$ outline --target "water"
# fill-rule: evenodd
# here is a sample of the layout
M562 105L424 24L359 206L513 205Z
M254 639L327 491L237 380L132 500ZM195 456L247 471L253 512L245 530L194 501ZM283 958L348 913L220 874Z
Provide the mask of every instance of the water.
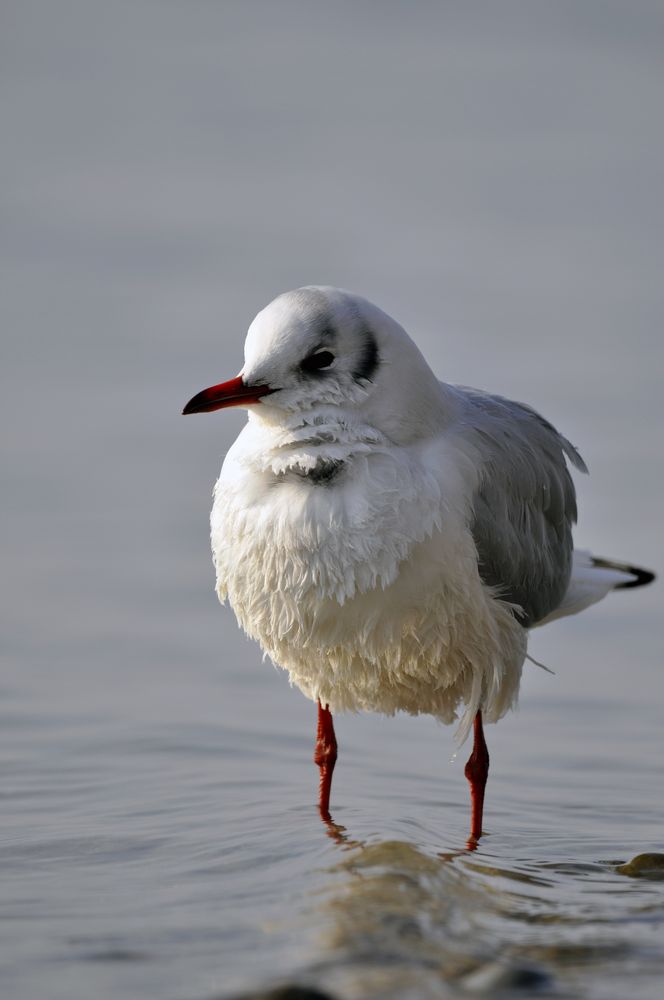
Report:
M473 995L660 998L663 967L664 883L656 866L637 873L621 867L637 854L663 852L661 587L616 595L584 615L534 634L530 649L557 674L526 667L520 710L487 731L492 763L483 838L476 853L464 852L468 810L463 747L455 759L452 733L429 719L338 718L340 753L333 793L333 827L322 824L315 810L314 709L265 663L213 597L206 524L212 482L242 415L180 419L179 410L192 393L239 370L244 331L254 312L280 290L316 280L366 293L407 325L440 375L532 401L580 447L593 475L580 480L579 544L661 570L664 562L661 528L662 212L661 57L664 17L659 4L367 5L23 2L4 5L1 39L3 142L2 202L3 456L2 890L2 993L16 999L131 996L214 1000L285 982L316 985L341 998Z

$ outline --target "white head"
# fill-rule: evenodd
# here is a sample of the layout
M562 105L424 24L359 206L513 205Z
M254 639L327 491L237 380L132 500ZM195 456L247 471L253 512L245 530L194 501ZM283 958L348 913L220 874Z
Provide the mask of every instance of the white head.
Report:
M184 413L208 411L232 405L247 406L255 418L272 423L291 422L293 415L307 415L336 408L349 420L356 419L373 426L391 440L401 444L439 429L445 403L442 389L419 350L400 325L368 300L343 290L322 286L310 286L281 294L256 316L249 329L245 345L245 363L238 377L197 394L185 407Z

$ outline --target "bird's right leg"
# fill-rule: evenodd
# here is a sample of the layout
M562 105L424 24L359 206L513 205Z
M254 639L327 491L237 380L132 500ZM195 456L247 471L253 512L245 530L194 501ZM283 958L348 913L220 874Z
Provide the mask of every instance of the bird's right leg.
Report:
M314 762L318 765L320 773L319 796L319 809L321 817L327 822L331 820L329 809L329 804L333 772L337 757L337 745L331 713L327 704L323 707L320 701L318 701L318 720Z
M489 767L489 756L482 725L482 712L478 711L474 720L474 741L473 750L465 768L465 775L470 784L471 796L471 828L468 848L474 848L477 844L482 833L482 824L484 796Z

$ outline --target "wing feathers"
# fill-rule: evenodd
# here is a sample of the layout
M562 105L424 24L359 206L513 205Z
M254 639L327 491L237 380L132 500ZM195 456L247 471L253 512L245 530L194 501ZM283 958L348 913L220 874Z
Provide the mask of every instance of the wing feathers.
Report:
M497 595L521 607L520 619L525 626L531 626L552 612L562 599L569 583L572 561L572 528L577 516L575 490L565 459L581 471L588 471L575 447L547 421L528 406L466 388L461 391L465 398L464 433L471 432L481 458L482 480L473 500L473 519L471 528L478 552L480 574L484 582L496 590Z

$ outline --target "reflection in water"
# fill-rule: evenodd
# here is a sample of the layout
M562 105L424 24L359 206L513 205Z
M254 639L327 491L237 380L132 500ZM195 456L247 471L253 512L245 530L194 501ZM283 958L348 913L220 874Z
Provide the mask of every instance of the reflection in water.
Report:
M329 813L319 810L324 827L327 834L330 838L342 847L349 848L362 847L362 841L352 839L348 834L345 827L334 822Z
M433 855L406 841L362 842L351 837L345 828L329 820L325 830L345 853L334 867L322 902L316 902L317 916L323 916L322 955L309 971L318 983L344 997L445 997L460 989L469 994L518 996L555 988L556 995L572 996L577 975L597 967L604 977L611 964L624 971L636 960L647 973L647 955L639 957L639 947L662 914L661 904L650 911L642 909L643 899L630 900L631 919L640 922L640 930L632 942L625 939L626 912L616 917L615 897L598 886L600 898L588 899L588 882L606 880L606 864L553 864L526 860L509 868L487 856L481 859L467 849ZM577 906L560 905L561 880L569 881L571 874L577 878ZM664 855L650 855L651 861L634 860L638 869L661 872ZM632 874L629 864L614 870Z
M326 950L331 954L325 982L331 973L334 987L346 995L367 996L439 996L447 984L458 984L467 989L493 988L499 981L502 989L520 982L541 983L549 980L544 971L495 953L476 915L500 909L494 897L500 892L474 878L471 871L463 862L466 851L452 852L439 856L430 856L410 842L395 841L367 844L356 844L351 854L343 858L333 870L341 879L335 880L324 905L327 924ZM344 834L342 841L345 848L350 844Z

